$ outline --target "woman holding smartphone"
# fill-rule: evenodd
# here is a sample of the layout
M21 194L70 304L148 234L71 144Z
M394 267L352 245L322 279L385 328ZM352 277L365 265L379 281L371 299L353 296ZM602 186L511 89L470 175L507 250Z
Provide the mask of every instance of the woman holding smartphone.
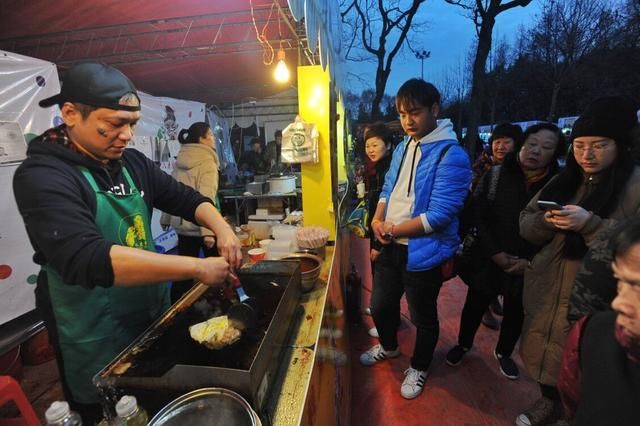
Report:
M640 210L640 168L636 166L630 153L633 129L638 126L635 105L626 97L606 97L593 101L575 123L571 135L572 146L565 168L534 197L520 215L520 233L527 241L542 247L524 273L523 305L525 314L520 349L525 367L532 378L539 383L542 397L516 419L516 424L523 426L552 423L564 417L556 385L561 362L564 343L569 329L567 318L568 300L577 270L588 247L600 233L619 222L638 214ZM555 202L561 205L561 209L542 210L537 200Z

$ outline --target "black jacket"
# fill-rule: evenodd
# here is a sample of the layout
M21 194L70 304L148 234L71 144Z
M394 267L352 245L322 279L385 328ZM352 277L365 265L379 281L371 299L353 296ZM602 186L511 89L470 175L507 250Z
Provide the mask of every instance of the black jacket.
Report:
M381 249L382 244L376 240L371 229L371 222L376 210L382 188L384 184L385 175L390 166L391 160L391 156L390 153L375 164L375 175L370 175L366 181L367 193L367 201L369 212L368 226L371 242L371 247L377 250Z
M554 161L548 174L539 181L527 186L527 179L517 161L517 154L510 154L505 159L502 165L495 166L483 176L473 195L471 202L474 223L477 228L478 248L476 252L479 257L478 261L486 267L494 267L493 261L489 258L500 252L505 252L523 258L531 259L538 249L537 247L521 237L519 230L519 219L520 213L532 198L557 172L557 166ZM488 195L493 173L499 173L493 193L493 199ZM491 286L498 284L493 280L478 280L478 284Z
M203 202L212 201L192 189L176 181L138 151L126 150L121 160L111 162L106 166L69 148L64 126L49 130L29 143L27 152L28 158L17 168L13 181L13 189L19 211L23 218L30 241L35 251L34 262L41 265L48 265L58 272L65 282L89 288L97 286L108 287L113 285L113 272L109 251L114 242L105 240L99 232L94 222L96 213L96 196L77 166L83 166L90 170L101 189L127 193L131 191L121 171L124 164L138 189L142 193L150 214L154 207L193 222L196 208Z

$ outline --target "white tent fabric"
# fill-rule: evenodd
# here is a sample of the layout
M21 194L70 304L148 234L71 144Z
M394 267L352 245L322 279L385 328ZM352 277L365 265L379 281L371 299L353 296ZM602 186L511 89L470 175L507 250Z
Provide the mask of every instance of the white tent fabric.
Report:
M52 63L0 50L0 120L13 126L19 125L27 142L60 121L57 107L40 108L37 102L59 92L60 88L56 66ZM32 262L33 249L30 244L20 215L16 206L12 186L12 180L18 163L0 165L0 216L2 220L0 224L0 324L7 322L35 308L34 287L39 267Z
M230 127L236 125L243 128L247 128L254 124L259 127L265 127L266 140L269 141L273 134L271 123L292 122L298 111L298 101L297 90L293 88L273 96L232 106L228 108L221 110L221 114L227 119Z
M57 106L45 109L39 107L38 102L43 99L59 92L60 86L56 65L50 62L0 50L0 121L18 122L28 140L42 132L54 124L53 120L57 112Z

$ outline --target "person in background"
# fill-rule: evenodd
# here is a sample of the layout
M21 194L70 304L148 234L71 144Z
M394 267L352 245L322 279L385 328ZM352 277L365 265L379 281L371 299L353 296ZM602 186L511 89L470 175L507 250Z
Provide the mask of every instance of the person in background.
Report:
M281 157L282 137L282 131L277 129L274 133L274 140L267 143L265 155L265 160L269 169L269 174L280 174L283 170L283 166Z
M435 86L420 79L410 79L401 86L396 97L396 104L402 126L409 138L395 149L371 225L376 238L382 245L382 250L376 259L371 311L381 342L360 355L360 363L369 366L400 355L397 332L400 320L400 299L405 292L412 320L416 328L416 339L412 358L400 390L402 397L409 399L419 396L423 389L439 335L437 299L443 279L441 267L455 252L459 243L458 230L458 215L464 203L471 179L469 158L457 140L450 120L436 121L440 111L440 95Z
M489 145L488 150L482 152L478 159L473 163L472 170L472 180L471 191L474 191L479 181L493 166L501 164L507 155L522 144L523 138L523 134L520 126L505 122L495 126L489 139ZM482 317L482 324L493 330L498 330L500 326L499 322L493 314L492 311L498 315L502 315L502 307L496 295L485 311ZM475 209L473 205L472 197L470 196L461 215L461 227L463 233L475 231L474 216ZM499 280L499 276L485 275L486 280ZM490 287L494 284L486 284ZM479 135L477 140L481 141Z
M637 214L640 208L640 170L630 154L630 132L637 124L636 109L623 97L597 99L589 105L574 124L571 135L572 148L564 169L545 186L530 202L520 215L520 233L527 241L542 247L525 270L523 300L525 316L520 346L521 356L529 375L539 383L542 395L528 410L518 416L516 423L521 426L551 423L563 417L562 406L556 385L559 372L564 344L569 328L567 319L568 303L577 271L589 246L597 239L599 233ZM559 204L563 207L544 211L538 204L538 200L551 201Z
M254 175L259 174L263 174L267 172L267 164L263 158L262 145L259 138L252 138L250 145L250 150L242 153L238 168L243 171L251 171Z
M215 208L211 199L176 181L138 151L125 149L133 136L135 126L141 116L140 99L132 82L116 68L100 63L89 62L72 66L65 74L60 93L39 102L42 107L59 106L63 125L48 130L29 143L26 160L17 168L13 180L13 188L18 208L34 251L34 261L41 266L35 292L37 309L43 318L56 356L65 398L74 410L81 414L84 424L94 424L102 418L99 394L91 379L159 317L169 306L168 280L197 279L208 285L219 285L226 280L231 268L239 267L242 256L239 241ZM207 227L215 233L219 250L223 256L203 259L156 253L150 228L151 212L154 207Z
M365 185L367 192L367 201L369 212L369 219L368 228L371 230L371 220L373 220L384 181L385 174L389 168L391 161L390 151L392 146L393 138L391 131L381 122L377 122L367 127L364 132L364 138L365 152L367 157L373 165L374 169L374 173L365 175ZM373 233L374 232L370 231L370 258L372 270L372 277L375 270L374 263L379 254L382 247L381 243L377 241ZM374 326L368 333L373 337L379 337L377 330ZM370 314L370 307L367 309Z
M519 377L518 368L511 356L520 335L523 320L522 291L524 270L538 248L518 236L520 212L530 200L558 171L557 159L565 153L564 136L554 124L544 123L529 127L525 133L523 146L515 145L515 152L509 153L500 164L492 167L481 179L474 192L472 202L477 230L478 258L475 262L478 266L474 272L475 277L467 283L469 287L461 317L458 343L446 354L446 363L451 366L458 366L471 348L483 314L491 301L499 293L504 294L504 318L500 327L500 334L494 354L501 372L506 378L514 380Z
M243 152L243 148L241 140L237 138L233 140L232 145L232 149L234 157L235 162L238 166Z
M491 167L502 163L507 154L514 151L515 147L522 145L523 135L520 126L505 122L495 126L489 139L489 146L488 150L483 151L479 158L473 163L472 170L472 189L475 188L478 182Z
M216 143L213 133L209 125L203 122L196 122L187 129L183 129L179 132L178 139L182 145L178 154L172 176L178 181L194 189L211 200L215 200L218 187L218 176L219 160L215 149ZM214 233L210 229L195 224L181 217L163 213L160 220L161 225L166 231L171 225L178 235L178 254L186 256L199 257L201 249L205 257L218 256ZM171 304L175 303L182 295L192 287L193 279L172 282L171 291Z
M600 312L584 317L573 327L566 341L558 383L567 418L574 425L609 425L630 426L638 424L638 399L640 395L640 217L636 217L621 226L612 239L613 255L612 270L617 283L617 294L611 304L613 311Z

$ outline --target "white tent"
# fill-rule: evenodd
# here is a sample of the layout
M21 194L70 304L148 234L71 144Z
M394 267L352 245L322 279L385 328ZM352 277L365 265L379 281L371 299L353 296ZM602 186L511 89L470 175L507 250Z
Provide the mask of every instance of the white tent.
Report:
M250 99L243 103L234 105L230 107L220 110L221 115L227 119L231 128L235 125L243 128L247 128L254 124L259 128L264 127L266 141L272 140L275 131L284 129L289 124L293 122L298 112L298 100L297 89L292 88L275 95L259 100Z
M16 156L9 161L0 161L0 215L1 219L0 224L0 324L7 322L35 308L34 287L39 267L32 262L33 250L29 243L22 220L17 209L12 188L12 179L20 160L24 158L26 147L25 143L54 124L60 118L56 116L57 107L44 109L37 106L40 100L58 93L60 88L56 66L52 63L0 50L0 144L5 152L10 152Z

